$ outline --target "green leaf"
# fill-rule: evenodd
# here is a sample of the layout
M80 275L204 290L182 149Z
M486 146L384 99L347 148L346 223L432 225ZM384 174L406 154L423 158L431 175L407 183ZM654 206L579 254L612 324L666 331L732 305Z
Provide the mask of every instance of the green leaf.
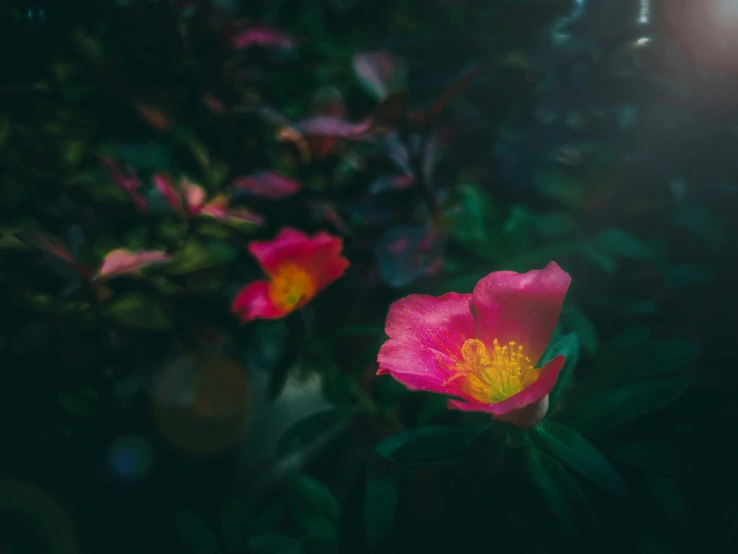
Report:
M364 502L364 524L367 541L370 548L374 548L391 532L394 522L398 496L398 490L396 482L392 477L380 474L368 466L367 473L366 491Z
M612 458L631 466L651 472L671 476L679 474L683 465L675 449L663 443L650 441L646 444L626 442L608 437L598 440L599 447Z
M604 362L600 382L615 383L647 379L675 372L697 359L699 352L699 345L694 342L673 338L654 340L622 350L619 354L611 354Z
M527 252L503 263L502 269L506 269L516 271L527 271L532 267L542 266L554 259L559 260L563 257L582 251L582 242L578 240L571 240L557 243L543 247L539 249Z
M680 203L673 214L672 219L673 223L685 230L694 234L709 243L715 244L719 244L723 242L725 238L724 222L712 214L706 206L692 201Z
M529 449L526 453L525 462L526 468L531 480L541 492L547 504L568 535L573 536L578 535L577 520L578 522L577 512L585 511L593 520L597 519L594 511L584 493L571 475L557 462L545 453L535 449Z
M598 347L598 340L596 331L593 322L580 310L570 305L565 305L562 310L561 315L568 328L576 333L583 349L591 356L595 354Z
M562 336L548 347L544 353L539 364L541 367L546 363L558 355L564 355L566 359L565 363L559 374L557 381L549 396L549 400L551 408L556 406L561 396L571 382L574 370L578 360L579 354L579 342L576 333L569 333Z
M243 548L246 534L246 529L249 522L250 512L249 502L243 498L233 498L228 501L221 512L221 517L220 521L222 534L226 544L229 549L235 551Z
M94 409L88 400L81 395L65 391L59 392L59 401L66 410L75 415L84 416L92 414Z
M353 416L356 410L352 407L343 407L324 410L311 415L300 421L284 432L277 443L277 453L281 456L300 449L306 446L338 425L347 421Z
M175 255L171 264L168 268L168 272L175 275L189 273L202 269L230 263L236 257L237 253L235 249L229 244L223 241L215 240L206 241L202 240L191 240Z
M664 285L671 288L691 288L705 285L711 283L716 277L716 271L710 268L694 264L683 264L668 268L664 277Z
M214 554L216 551L216 538L213 532L209 526L201 517L194 513L184 510L178 510L176 516L176 524L179 534L189 546L191 550L198 554Z
M333 539L337 538L340 513L338 501L327 487L315 479L305 474L301 474L292 478L287 485L287 500L291 515L300 529L308 535Z
M659 475L648 475L648 481L649 489L667 517L677 529L684 529L688 524L688 519L686 511L686 503L679 489L672 479Z
M659 304L652 300L643 300L639 301L629 302L623 307L622 312L627 315L654 315L660 313Z
M602 454L599 450L578 432L565 426L549 420L543 420L536 427L533 432L538 441L548 452L585 477L617 496L629 496L628 488L616 469Z
M589 261L607 273L613 273L619 266L618 262L607 255L591 244L584 244L582 247L582 252Z
M303 554L303 549L300 543L296 540L287 536L275 534L266 534L249 539L248 544L248 550L249 554Z
M656 379L648 381L630 384L599 392L589 396L577 403L569 405L556 419L560 422L586 432L602 430L626 423L659 409L680 397L688 389L689 381L685 379Z
M472 184L465 184L458 188L461 198L458 210L449 210L446 214L451 236L466 246L482 255L494 258L498 253L499 240L495 236L499 217L492 199L480 186Z
M608 229L599 233L593 240L593 245L603 252L619 257L642 261L651 261L653 258L653 254L647 243L635 236L621 229Z
M156 299L142 294L133 292L120 295L114 298L101 309L104 316L115 320L124 325L134 328L155 331L164 331L169 330L174 326L172 321Z
M258 535L273 533L278 529L284 517L284 507L282 502L276 502L263 509L258 513L251 516L248 523L248 533L252 535L260 534Z
M622 331L614 337L608 346L608 350L612 352L620 350L628 349L646 342L650 335L650 329L644 326L633 326Z
M376 452L383 457L396 463L414 466L431 466L453 464L461 458L473 440L488 429L493 424L481 424L454 426L431 426L419 428L389 437L380 442L375 448Z

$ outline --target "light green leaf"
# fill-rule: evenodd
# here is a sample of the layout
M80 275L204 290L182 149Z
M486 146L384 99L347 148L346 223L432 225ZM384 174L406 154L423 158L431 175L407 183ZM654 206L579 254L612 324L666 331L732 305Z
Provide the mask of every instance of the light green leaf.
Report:
M155 331L166 331L173 327L172 321L156 299L139 293L128 293L115 297L102 308L103 315L124 325L139 329Z
M168 267L168 272L175 275L189 273L202 269L230 263L234 259L237 254L236 250L229 244L223 241L217 240L191 240L175 255L172 264Z
M604 457L600 451L578 432L565 426L549 420L542 420L534 430L534 436L539 444L550 453L586 478L617 496L628 496L630 491L614 466Z

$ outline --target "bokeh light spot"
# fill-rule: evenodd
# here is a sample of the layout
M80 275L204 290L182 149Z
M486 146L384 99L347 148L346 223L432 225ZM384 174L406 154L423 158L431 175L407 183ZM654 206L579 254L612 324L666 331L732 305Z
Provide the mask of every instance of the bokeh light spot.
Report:
M153 451L148 441L141 437L134 435L129 435L120 438L115 441L111 447L109 453L109 461L111 470L121 478L133 480L142 478L148 473L153 464Z

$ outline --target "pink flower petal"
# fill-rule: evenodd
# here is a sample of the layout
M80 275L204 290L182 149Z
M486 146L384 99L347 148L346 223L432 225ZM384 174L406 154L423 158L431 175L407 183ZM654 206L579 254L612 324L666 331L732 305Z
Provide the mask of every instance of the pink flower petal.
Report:
M191 214L194 215L201 209L206 200L207 194L204 188L190 181L186 178L182 176L179 187Z
M167 174L161 173L157 173L154 177L154 183L156 188L164 197L169 205L177 212L184 213L184 209L181 198L171 183L171 179Z
M500 271L492 273L478 282L474 289L472 303L479 334L479 339L489 345L496 338L503 344L514 341L524 346L526 355L535 362L539 359L546 347L558 320L560 312L571 278L555 262L551 262L544 270L533 270L521 275L511 271Z
M257 173L247 177L241 177L236 179L233 184L235 188L245 191L252 195L272 199L277 199L286 197L297 193L301 188L301 184L274 171L266 171Z
M266 281L257 281L247 285L240 290L232 303L231 310L243 322L253 321L255 319L273 319L282 317L286 315L288 311L281 310L273 303L268 294L270 284Z
M257 260L266 274L272 277L286 265L294 265L302 269L309 275L315 287L315 293L321 291L343 274L349 265L349 261L341 255L343 243L341 239L324 232L320 232L311 237L295 229L286 228L281 230L277 237L270 241L252 241L248 247L249 251Z
M248 246L248 251L257 261L267 275L272 274L281 264L284 260L304 257L306 243L309 239L307 235L299 230L288 228L283 228L275 238L269 241L251 241Z
M108 253L105 257L96 277L99 278L111 278L119 275L136 273L145 267L153 264L167 262L172 259L165 253L158 251L132 251L125 249L117 249Z
M483 412L501 416L539 401L547 395L553 388L560 372L565 362L565 358L562 354L552 359L541 368L539 378L532 384L518 393L500 402L488 404L484 404L473 400L468 402L453 400L448 401L450 405L462 411Z
M466 340L475 338L476 331L473 317L470 310L471 294L448 293L440 297L414 294L396 301L390 306L386 322L385 331L389 338L381 347L378 355L379 369L378 374L389 374L412 390L425 390L469 398L466 394L454 387L452 382L443 386L456 372L452 369L462 357L461 349Z
M292 38L282 31L274 28L263 26L253 26L241 30L234 35L231 41L232 47L237 50L246 49L255 46L289 49L293 48L295 44Z

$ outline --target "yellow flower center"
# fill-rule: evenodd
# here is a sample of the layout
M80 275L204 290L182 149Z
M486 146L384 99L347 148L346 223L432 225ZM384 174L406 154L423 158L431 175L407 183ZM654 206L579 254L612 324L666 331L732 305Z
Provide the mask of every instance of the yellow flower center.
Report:
M452 369L457 373L445 382L444 386L458 379L463 379L461 389L474 398L485 403L493 403L502 401L518 393L536 381L539 376L539 372L529 358L523 354L523 346L511 340L507 345L501 346L495 338L490 352L479 339L467 339L462 348L462 359Z
M315 296L316 288L313 279L307 271L300 267L294 264L285 264L278 269L271 277L269 288L269 296L276 306L284 310L288 310L294 308L303 298Z

